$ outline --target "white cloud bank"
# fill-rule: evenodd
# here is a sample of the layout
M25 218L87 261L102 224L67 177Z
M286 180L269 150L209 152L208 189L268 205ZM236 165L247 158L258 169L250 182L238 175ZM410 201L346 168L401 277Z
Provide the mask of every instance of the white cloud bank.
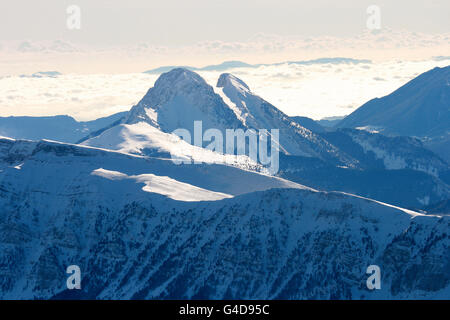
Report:
M318 119L329 116L338 116L348 114L370 99L388 94L419 74L437 66L450 66L450 57L421 61L402 61L394 60L370 63L350 64L324 64L302 65L285 64L276 66L263 66L256 68L242 68L226 71L234 74L246 82L253 91L291 116L300 115ZM126 110L139 101L149 88L153 85L158 76L140 73L129 73L125 74L65 74L55 77L44 77L40 78L13 76L0 77L0 116L38 116L68 114L79 120L89 120ZM214 87L221 72L199 72Z

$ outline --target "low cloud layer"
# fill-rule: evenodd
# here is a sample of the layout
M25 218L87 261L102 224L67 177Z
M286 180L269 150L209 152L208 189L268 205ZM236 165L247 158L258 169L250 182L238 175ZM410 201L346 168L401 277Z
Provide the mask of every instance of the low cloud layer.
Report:
M247 83L251 90L276 106L289 115L293 116L298 115L311 117L317 119L329 116L339 116L348 114L370 99L387 95L419 74L437 66L446 66L450 64L450 59L431 59L424 61L390 61L354 64L319 64L305 65L285 64L273 66L263 66L256 68L243 68L227 70L240 78ZM141 73L128 73L126 74L65 74L49 77L7 76L0 79L0 116L39 116L68 114L79 120L90 120L109 115L116 112L127 110L138 101L154 83L158 76ZM200 73L211 85L215 87L220 72L201 71Z

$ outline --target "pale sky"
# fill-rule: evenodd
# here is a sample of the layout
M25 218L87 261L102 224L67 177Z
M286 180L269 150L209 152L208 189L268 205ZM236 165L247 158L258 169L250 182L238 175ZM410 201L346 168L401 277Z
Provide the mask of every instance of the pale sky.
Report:
M412 32L437 33L445 33L450 31L450 0L315 0L311 1L293 0L196 0L182 1L166 0L162 1L144 0L41 0L37 1L21 0L0 2L0 40L47 40L60 39L76 43L93 44L100 46L130 44L142 42L168 46L191 45L199 41L213 40L230 41L245 41L259 33L283 35L330 36L350 36L360 34L366 26L367 15L366 10L368 6L374 4L379 6L381 10L382 25L395 29L405 29ZM73 3L81 8L82 28L75 31L66 29L66 8Z

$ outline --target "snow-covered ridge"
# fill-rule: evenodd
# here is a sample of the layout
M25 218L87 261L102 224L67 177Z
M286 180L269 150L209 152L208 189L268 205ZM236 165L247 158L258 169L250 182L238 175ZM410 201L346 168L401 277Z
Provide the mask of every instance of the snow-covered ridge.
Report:
M0 139L0 168L6 173L16 166L21 165L22 174L31 174L35 171L43 170L47 172L47 183L57 185L64 182L64 179L72 179L77 169L82 172L87 182L92 179L91 174L99 169L120 173L118 177L130 183L140 190L139 185L146 182L149 174L159 178L152 179L163 184L169 180L173 182L174 188L192 186L192 200L199 200L194 193L201 189L212 192L221 197L234 196L250 192L266 190L272 188L295 188L310 189L302 185L279 178L225 164L199 164L195 165L185 164L178 165L169 159L135 155L123 152L86 146L66 144L52 141L42 141L38 142L6 139ZM64 172L60 177L55 172L60 169ZM145 191L151 192L158 189L147 188ZM106 178L105 175L93 175ZM70 166L74 166L74 170L70 170ZM67 167L65 172L61 167ZM211 200L206 197L201 200ZM186 202L187 193L184 198Z
M229 107L243 123L247 127L256 129L269 128L275 128L280 130L280 149L286 154L311 157L316 157L352 167L356 164L355 160L342 153L334 146L318 135L303 127L294 121L288 116L267 101L251 92L250 88L245 82L233 75L226 73L220 76L217 83L216 90L221 96L225 95L227 99L224 99Z
M239 155L223 154L189 144L174 134L164 132L146 122L142 121L134 124L122 124L108 130L96 137L90 139L82 143L82 145L111 149L126 153L141 155L150 155L172 159L175 161L185 161L212 164L221 164L233 166L243 169L264 173L268 173L268 170L245 155Z
M77 263L85 276L80 296L93 299L167 299L171 298L236 299L311 299L436 298L449 297L448 261L448 217L425 216L350 195L318 192L304 188L275 189L244 194L231 199L193 203L174 200L142 188L148 182L171 192L174 181L192 173L193 167L185 167L177 177L155 181L164 176L161 160L127 156L123 154L87 148L42 142L40 148L25 159L21 171L7 167L11 164L3 160L0 183L0 261L6 261L9 271L0 278L0 299L50 298L70 298L73 293L65 290L66 266ZM373 263L383 269L382 290L371 293L365 286L366 268ZM197 171L193 175L206 179L212 173ZM223 179L215 181L223 184L230 173L221 171ZM239 182L233 177L235 184L244 184L249 176ZM140 174L152 171L150 177ZM8 156L2 148L2 158Z
M237 89L238 90L242 93L246 93L246 92L250 93L250 89L247 84L240 79L233 75L228 73L224 73L220 75L220 76L217 83L217 87L221 88L221 87L225 88L230 86Z

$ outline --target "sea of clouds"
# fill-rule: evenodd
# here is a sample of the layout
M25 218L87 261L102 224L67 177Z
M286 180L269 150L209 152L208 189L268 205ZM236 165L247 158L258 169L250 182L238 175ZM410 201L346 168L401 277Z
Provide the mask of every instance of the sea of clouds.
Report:
M304 65L294 64L268 65L255 68L239 68L227 70L247 83L251 90L291 116L299 115L319 119L326 117L347 115L370 99L387 95L421 73L436 67L450 66L450 57L436 57L420 61L401 61L395 60L379 62L347 63L328 63ZM29 75L5 76L0 79L0 116L26 116L69 115L79 120L91 120L129 109L136 104L154 83L159 75L142 73L125 73L121 74L55 74L35 76ZM199 71L199 73L210 85L215 86L221 72Z

